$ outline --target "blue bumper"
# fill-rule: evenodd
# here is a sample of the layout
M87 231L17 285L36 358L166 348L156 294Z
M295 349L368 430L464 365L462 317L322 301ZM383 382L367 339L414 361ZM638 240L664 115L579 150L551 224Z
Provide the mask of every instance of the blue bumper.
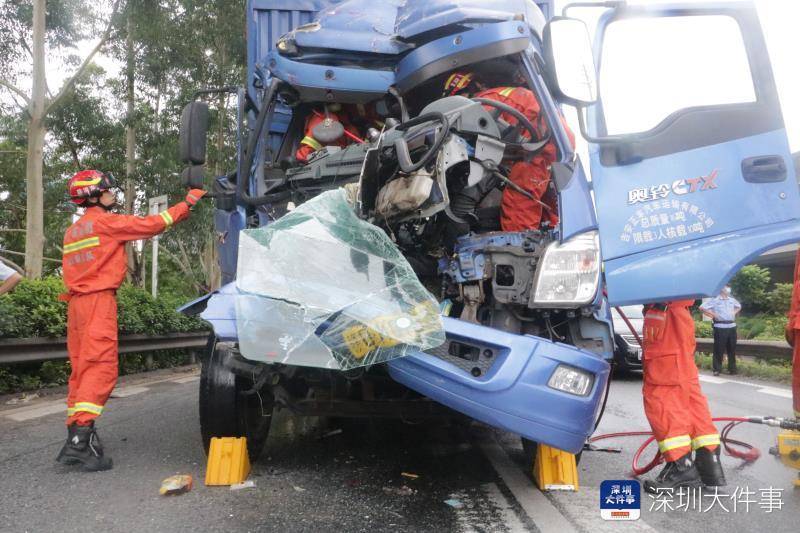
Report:
M578 453L591 432L602 400L610 369L609 364L598 355L566 345L531 336L517 335L454 319L444 318L448 339L459 340L491 346L500 354L487 374L477 377L437 357L420 352L388 363L390 376L396 381L442 404L484 423L572 453ZM594 375L594 383L588 395L580 397L550 388L547 383L559 363L586 371Z
M481 422L572 453L578 452L591 432L601 404L610 369L609 365L600 355L532 336L513 334L451 318L443 318L448 339L491 349L495 356L491 367L478 377L444 359L420 351L388 362L389 374L394 380L434 400ZM234 301L238 294L232 282L211 295L201 316L212 324L218 337L228 341L237 341ZM560 363L593 374L594 381L588 396L575 396L551 388L546 384Z

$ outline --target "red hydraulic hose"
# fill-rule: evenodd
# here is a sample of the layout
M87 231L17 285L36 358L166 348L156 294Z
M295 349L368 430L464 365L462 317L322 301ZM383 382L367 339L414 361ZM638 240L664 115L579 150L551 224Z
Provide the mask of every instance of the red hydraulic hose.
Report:
M622 318L637 341L640 347L643 347L643 343L641 338L639 334L633 326L632 324L620 307L613 308L619 313Z
M760 451L752 445L743 441L735 440L728 437L731 430L741 423L751 421L745 417L718 417L713 419L714 422L728 422L720 433L722 445L728 455L739 458L749 463L757 460L760 456ZM655 439L651 431L639 431L619 432L600 435L589 438L588 442L593 443L604 439L637 436L644 436L648 437L637 450L632 461L632 472L634 476L640 476L650 471L664 461L662 454L658 450L650 462L643 466L639 466L639 461L644 451ZM745 451L734 448L732 446L742 447Z

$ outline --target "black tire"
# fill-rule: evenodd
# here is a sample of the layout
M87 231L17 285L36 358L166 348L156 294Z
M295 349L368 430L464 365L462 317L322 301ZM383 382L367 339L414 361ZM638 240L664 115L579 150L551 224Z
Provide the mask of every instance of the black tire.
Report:
M271 393L265 389L258 394L245 396L240 393L252 389L253 381L235 374L225 365L227 359L233 357L229 346L222 343L218 344L216 338L212 335L207 346L205 356L202 363L199 398L199 407L201 434L205 452L208 453L211 437L246 437L250 461L255 462L262 451L268 437L271 424L274 401Z

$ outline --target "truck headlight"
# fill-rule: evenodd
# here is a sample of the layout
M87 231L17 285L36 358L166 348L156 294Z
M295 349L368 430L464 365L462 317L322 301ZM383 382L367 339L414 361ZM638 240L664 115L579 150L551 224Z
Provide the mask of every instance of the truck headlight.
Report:
M559 365L553 373L548 382L548 386L554 389L571 394L579 396L587 396L591 390L593 384L594 378L592 374L567 365Z
M577 236L563 243L553 242L547 247L537 272L533 302L538 307L573 307L591 303L595 297L598 288L600 268L600 255L598 235L595 230Z

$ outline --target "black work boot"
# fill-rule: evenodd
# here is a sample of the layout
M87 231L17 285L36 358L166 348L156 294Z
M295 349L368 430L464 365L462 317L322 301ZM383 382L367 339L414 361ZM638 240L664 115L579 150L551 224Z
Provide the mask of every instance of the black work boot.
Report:
M695 451L695 465L702 481L705 486L726 486L726 481L720 460L720 456L721 446L718 445L714 451L710 451L707 447L701 447Z
M647 492L656 493L661 489L675 489L681 487L700 487L702 483L699 473L692 460L690 451L675 461L666 463L666 465L655 480L645 480L644 487Z
M60 463L69 465L81 463L87 471L98 471L111 469L113 465L110 457L104 456L102 445L92 422L89 426L81 426L74 424L68 425L68 438L56 459Z

